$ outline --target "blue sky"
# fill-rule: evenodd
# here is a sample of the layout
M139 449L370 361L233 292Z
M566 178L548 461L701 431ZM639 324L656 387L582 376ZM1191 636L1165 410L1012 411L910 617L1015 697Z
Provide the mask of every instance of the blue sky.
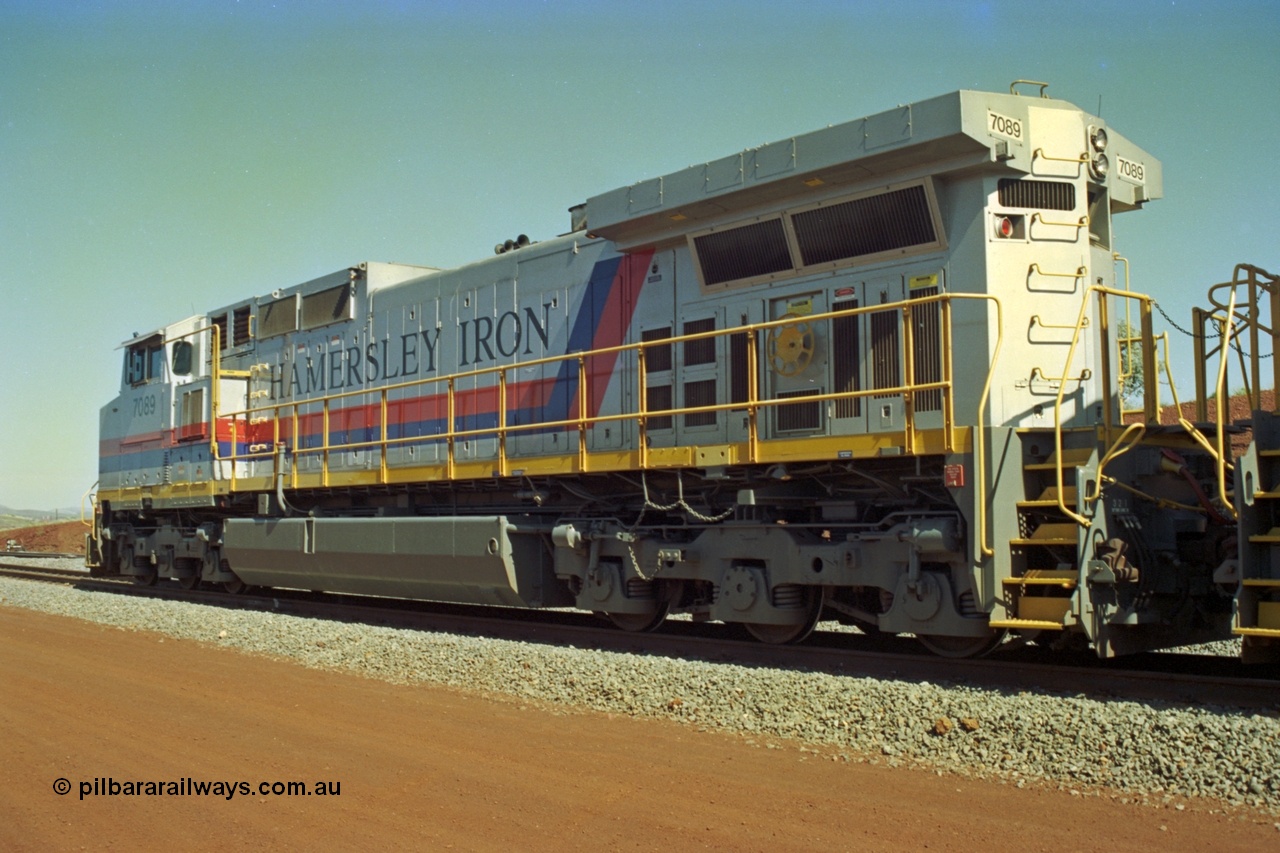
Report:
M391 2L2 0L0 9L0 345L0 504L27 509L74 505L96 477L97 410L117 391L121 341L137 332L370 259L452 267L488 256L494 243L523 232L538 240L568 230L568 207L600 192L750 147L963 87L1004 91L1015 77L1050 81L1050 93L1094 111L1164 162L1165 198L1115 222L1117 248L1132 261L1135 288L1149 292L1183 325L1208 284L1226 278L1237 261L1280 269L1280 216L1274 194L1280 182L1280 6L1272 2L763 2ZM1184 398L1190 395L1190 342L1183 337L1174 373Z

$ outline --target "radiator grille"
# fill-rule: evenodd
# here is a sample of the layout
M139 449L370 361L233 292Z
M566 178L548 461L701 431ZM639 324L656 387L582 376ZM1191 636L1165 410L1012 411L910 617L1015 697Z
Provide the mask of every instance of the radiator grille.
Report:
M791 270L793 266L781 220L773 219L693 238L706 285L713 285Z
M877 389L898 387L901 381L899 350L900 322L900 313L896 310L874 312L870 317L872 369L872 388ZM876 395L877 399L896 395Z
M705 406L711 406L716 404L716 379L712 379L684 383L684 408L690 408ZM716 425L717 412L710 412L691 413L683 415L683 425L687 427Z
M913 358L915 379L916 383L936 382L942 380L941 361L940 315L940 303L933 302L923 305L914 306L912 312L915 325L913 336ZM940 411L942 406L942 389L935 389L916 393L914 405L916 411ZM936 287L915 289L911 293L912 297L924 297L936 295L940 290Z
M297 294L260 305L259 310L258 337L265 338L296 331L298 326L297 317Z
M669 370L672 368L672 348L671 344L644 347L646 371L650 373ZM640 334L642 342L666 339L672 337L672 327L666 327L644 331Z
M649 387L646 391L646 410L651 411L660 411L672 409L672 386L668 385ZM647 428L651 430L671 429L673 425L672 415L649 417L647 421Z
M233 317L233 325L234 345L239 346L249 342L250 309L247 305L234 310Z
M683 342L685 366L704 364L712 364L716 362L715 344L716 338L705 338ZM715 331L715 322L714 318L702 319L683 323L683 335L690 335Z
M832 321L832 331L833 375L836 393L857 391L861 389L860 379L859 316L836 317ZM857 417L861 415L861 398L848 398L835 400L835 418ZM850 310L858 307L857 299L833 303L832 311Z
M219 350L225 350L230 344L228 337L228 318L226 314L222 314L211 318L212 324L218 328L219 338Z
M804 431L815 431L821 427L821 405L819 401L790 404L776 406L777 432ZM823 392L819 390L807 389L797 391L781 392L776 395L776 399L793 399L816 395Z
M301 320L303 329L314 328L343 320L350 319L351 313L350 287L344 284L337 287L304 296L302 300Z
M868 255L936 242L937 238L924 186L918 185L872 196L822 207L794 215L792 219L804 266Z
M1070 211L1076 208L1075 188L1073 184L1036 180L1001 179L998 186L999 201L1002 206L1011 207Z
M729 372L730 380L730 403L746 403L749 396L748 353L749 339L749 334L744 332L731 334L729 338L730 358Z

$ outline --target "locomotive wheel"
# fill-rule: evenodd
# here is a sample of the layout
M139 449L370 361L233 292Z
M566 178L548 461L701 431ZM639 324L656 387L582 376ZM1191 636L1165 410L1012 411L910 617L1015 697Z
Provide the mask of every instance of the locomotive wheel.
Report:
M223 582L222 586L227 593L235 595L243 593L248 589L248 585L238 578L234 580Z
M805 618L798 624L785 624L743 623L744 627L754 638L763 643L781 645L801 642L811 634L819 620L822 612L823 598L822 590L817 587L808 587Z
M662 625L668 615L669 605L665 603L652 613L609 613L605 614L615 626L625 631L635 633L647 633L655 630Z
M993 630L988 635L977 637L960 637L941 635L917 635L917 639L930 651L940 656L950 658L976 658L985 656L999 646L1004 640L1007 632L1002 630Z
M179 583L184 590L192 590L198 588L201 582L201 578L198 574L193 576L183 577L179 579Z
M132 583L139 586L151 586L156 584L157 580L157 574L153 569L146 574L140 575L132 575Z

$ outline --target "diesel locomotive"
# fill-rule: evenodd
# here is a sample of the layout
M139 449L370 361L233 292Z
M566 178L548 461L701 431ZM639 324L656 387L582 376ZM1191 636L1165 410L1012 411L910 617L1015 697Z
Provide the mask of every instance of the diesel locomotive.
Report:
M226 587L269 586L516 607L581 607L633 631L656 629L670 613L742 625L762 642L799 642L825 617L887 634L911 634L940 655L982 655L1012 632L1058 647L1092 645L1101 657L1232 636L1242 579L1233 464L1221 432L1205 420L1160 424L1152 301L1119 276L1111 221L1162 196L1161 163L1102 119L1045 93L958 91L762 146L599 194L570 209L570 231L554 238L505 240L491 257L451 270L370 261L199 314L126 340L119 394L100 411L100 469L87 559L92 572ZM1272 587L1258 586L1253 640L1263 649L1280 631ZM1205 314L1205 339L1231 334L1221 312Z

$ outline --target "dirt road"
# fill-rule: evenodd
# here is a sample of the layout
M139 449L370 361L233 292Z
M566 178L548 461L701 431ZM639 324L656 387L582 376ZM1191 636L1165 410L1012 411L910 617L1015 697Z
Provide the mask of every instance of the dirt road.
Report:
M0 848L7 850L94 849L510 849L929 850L1280 850L1275 817L1210 814L1201 805L1178 811L934 775L930 772L831 761L790 744L771 750L739 736L705 733L683 725L586 713L560 713L446 689L397 686L144 633L131 632L0 606ZM309 796L272 795L271 784L303 782ZM216 782L225 787L201 796L191 789ZM53 790L59 778L70 788L64 796Z

